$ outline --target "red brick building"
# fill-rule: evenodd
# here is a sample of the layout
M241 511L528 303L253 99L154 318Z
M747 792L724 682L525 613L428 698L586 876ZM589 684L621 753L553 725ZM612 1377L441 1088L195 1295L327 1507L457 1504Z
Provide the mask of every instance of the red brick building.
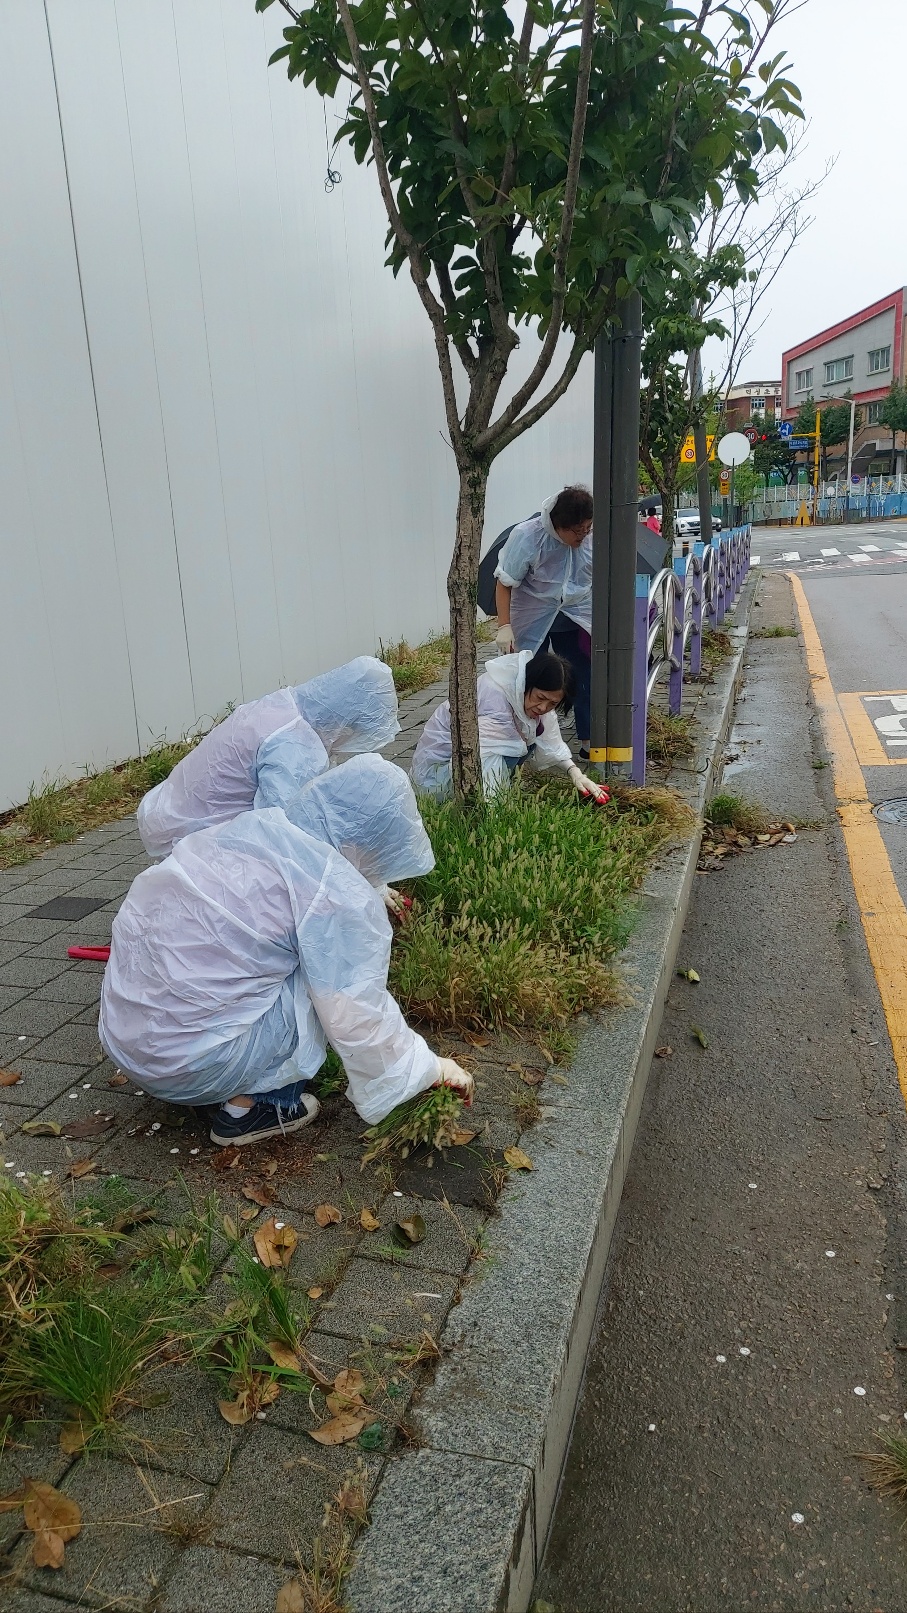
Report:
M905 287L901 288L848 318L787 350L782 357L782 418L793 419L806 399L841 398L853 396L862 413L863 425L855 440L854 471L904 469L892 463L891 434L879 426L879 414L893 381L903 383L905 360Z

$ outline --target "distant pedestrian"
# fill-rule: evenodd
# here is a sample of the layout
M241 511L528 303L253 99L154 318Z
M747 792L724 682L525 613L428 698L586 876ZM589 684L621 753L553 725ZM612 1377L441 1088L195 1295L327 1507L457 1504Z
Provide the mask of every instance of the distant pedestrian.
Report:
M662 523L655 506L647 506L646 513L645 526L660 536L662 529Z
M534 653L548 645L572 666L576 682L575 715L581 758L587 759L591 728L590 711L592 542L593 501L591 493L583 486L569 486L543 503L540 514L515 526L501 550L496 571L497 641L502 654L525 650Z

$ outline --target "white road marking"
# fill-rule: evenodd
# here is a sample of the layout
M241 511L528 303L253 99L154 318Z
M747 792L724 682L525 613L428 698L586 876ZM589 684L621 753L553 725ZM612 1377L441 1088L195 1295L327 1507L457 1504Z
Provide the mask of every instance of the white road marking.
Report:
M855 563L869 563L869 556L864 553L854 553L847 556Z
M794 562L799 561L801 557L799 551L790 551L792 552L782 553L780 559L785 562Z
M864 552L879 552L879 545L869 544L865 544L858 547Z
M837 548L822 548L820 552L824 557L837 556L840 554L840 550Z
M750 560L750 565L756 565L760 564L761 559L761 555L751 555Z

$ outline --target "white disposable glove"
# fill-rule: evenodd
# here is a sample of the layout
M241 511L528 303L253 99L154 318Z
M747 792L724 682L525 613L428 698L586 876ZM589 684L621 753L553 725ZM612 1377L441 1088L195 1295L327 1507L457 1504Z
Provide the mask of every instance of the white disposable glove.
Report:
M406 911L401 893L388 885L383 885L379 892L388 911L397 918L402 918Z
M500 625L496 633L495 638L500 654L504 655L513 653L515 646L515 640L510 622Z
M608 789L583 773L574 762L567 769L568 775L576 788L582 795L592 797L601 804L607 803L610 799L610 793Z
M462 1093L467 1106L471 1105L474 1091L474 1079L472 1075L461 1068L455 1061L438 1057L439 1079L433 1084L437 1085L446 1085Z

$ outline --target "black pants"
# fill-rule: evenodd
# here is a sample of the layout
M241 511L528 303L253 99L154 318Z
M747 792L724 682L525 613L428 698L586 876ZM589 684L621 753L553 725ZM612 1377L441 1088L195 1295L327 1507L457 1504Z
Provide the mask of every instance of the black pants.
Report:
M574 709L577 735L581 742L588 744L591 732L590 701L591 659L581 646L578 627L574 626L568 631L557 631L550 634L551 650L568 662L574 670L576 685Z

